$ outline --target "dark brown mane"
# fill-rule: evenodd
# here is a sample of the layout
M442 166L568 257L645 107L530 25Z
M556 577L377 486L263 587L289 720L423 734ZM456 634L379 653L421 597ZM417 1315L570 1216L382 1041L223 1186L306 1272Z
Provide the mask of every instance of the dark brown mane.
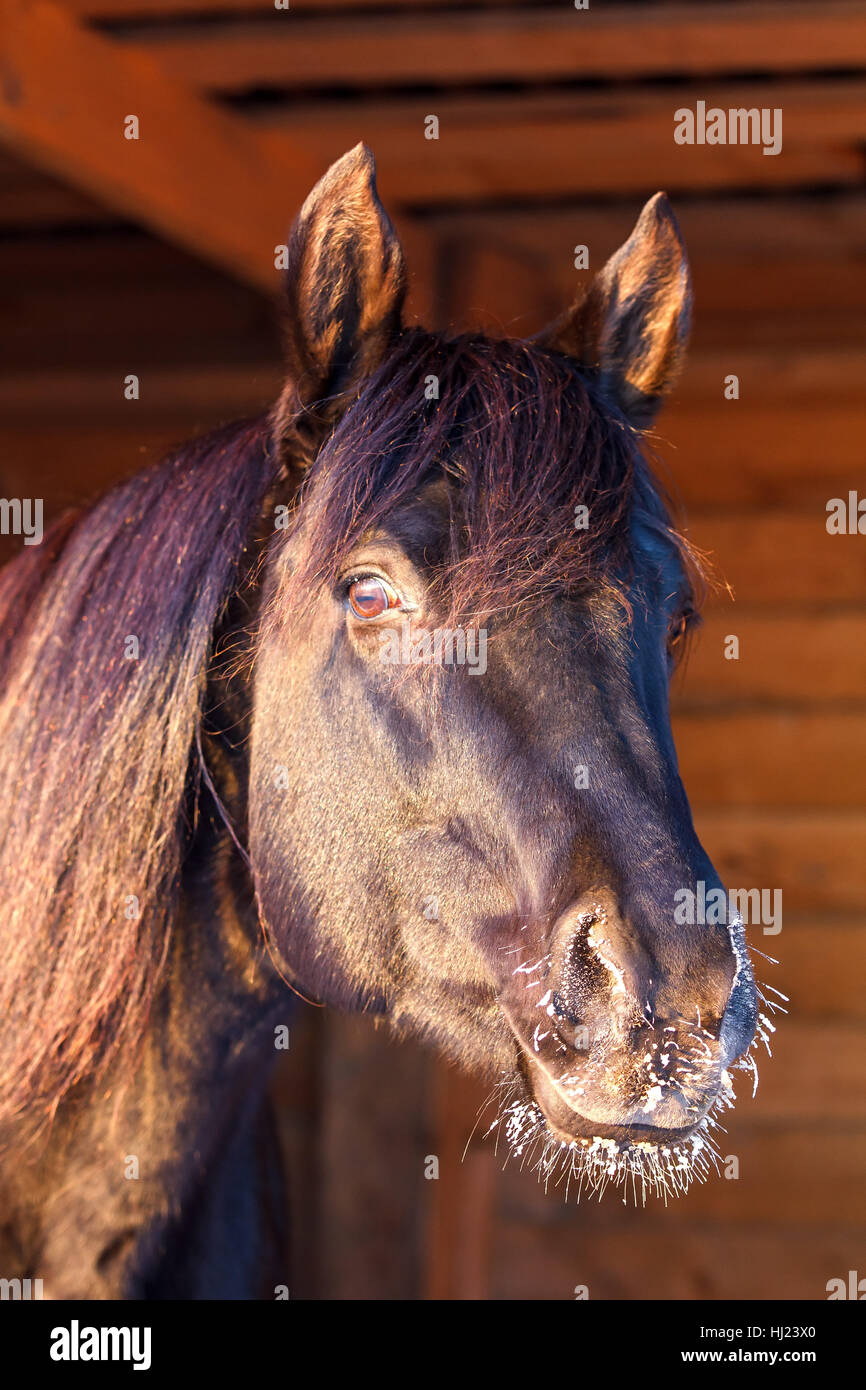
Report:
M237 580L239 561L272 473L264 427L240 425L182 449L176 456L113 490L84 514L59 523L36 551L26 551L4 571L0 585L0 649L5 657L0 695L0 954L4 963L0 977L0 1119L56 1105L72 1084L121 1051L130 1056L142 1034L171 931L181 861L189 830L184 813L193 748L215 623ZM139 639L139 656L130 660L124 647L130 635Z

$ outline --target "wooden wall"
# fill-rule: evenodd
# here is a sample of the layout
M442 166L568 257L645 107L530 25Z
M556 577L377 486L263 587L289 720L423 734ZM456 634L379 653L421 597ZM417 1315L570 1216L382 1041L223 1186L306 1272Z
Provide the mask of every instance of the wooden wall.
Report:
M573 266L573 246L587 243L593 270L621 242L646 196L665 186L674 200L694 266L696 318L691 364L652 441L688 508L692 533L724 578L675 697L676 737L699 832L729 885L783 889L784 927L777 937L752 931L753 945L780 959L757 973L793 999L753 1102L745 1085L722 1148L740 1159L740 1178L715 1181L668 1208L626 1209L615 1199L569 1208L475 1139L460 1161L484 1092L410 1044L399 1047L365 1021L304 1010L277 1085L284 1141L292 1160L295 1296L385 1298L569 1298L584 1283L593 1298L823 1298L827 1279L863 1267L866 1056L864 861L866 830L866 540L825 531L826 501L866 487L863 464L864 18L861 4L594 4L593 29L565 5L293 2L291 31L255 0L70 0L65 11L214 100L267 150L299 146L318 169L363 137L377 152L382 195L396 213L415 270L412 309L436 323L529 334L562 308L586 280ZM243 268L232 277L213 238L199 257L149 230L163 214L136 217L71 164L65 178L12 143L0 158L0 494L44 496L52 511L107 484L180 438L268 403L280 380L273 308ZM676 147L671 112L696 102L783 107L784 152ZM423 141L423 116L440 115L440 141ZM141 400L123 400L126 373L141 376ZM727 635L740 637L740 660L723 659ZM439 1182L423 1178L428 1154L440 1157ZM739 376L739 400L724 399L724 377Z

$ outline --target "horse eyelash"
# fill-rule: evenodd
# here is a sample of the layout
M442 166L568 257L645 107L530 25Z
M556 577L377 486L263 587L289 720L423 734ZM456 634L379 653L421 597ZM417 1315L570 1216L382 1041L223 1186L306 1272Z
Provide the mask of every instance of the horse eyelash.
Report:
M338 581L338 589L344 600L348 600L348 594L353 584L365 579L375 579L385 585L400 597L402 603L402 595L396 585L382 573L366 568L362 568L350 573Z
M347 591L355 583L363 579L367 579L372 578L377 579L394 587L389 579L383 574L377 571L367 568L361 568L345 575L337 582L340 588Z
M669 656L676 664L684 653L690 639L695 631L703 622L702 616L696 608L689 606L680 612L668 633L666 643Z

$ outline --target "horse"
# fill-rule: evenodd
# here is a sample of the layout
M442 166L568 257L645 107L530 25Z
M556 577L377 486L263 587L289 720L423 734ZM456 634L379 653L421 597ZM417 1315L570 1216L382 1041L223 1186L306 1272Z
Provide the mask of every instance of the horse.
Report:
M199 439L56 523L0 574L0 860L2 956L0 1062L0 1267L5 1277L40 1277L47 1298L272 1298L285 1285L283 1176L266 1091L294 999L375 1016L494 1084L496 1143L578 1188L630 1187L636 1195L680 1193L714 1163L713 1129L760 1029L758 995L740 918L681 924L673 915L678 890L722 884L695 831L677 765L668 712L670 679L700 613L703 570L653 469L647 432L684 359L692 302L687 257L669 200L659 192L581 300L532 340L430 331L404 321L406 272L399 240L377 193L373 155L361 144L336 162L309 195L291 231L284 286L285 385L270 412Z

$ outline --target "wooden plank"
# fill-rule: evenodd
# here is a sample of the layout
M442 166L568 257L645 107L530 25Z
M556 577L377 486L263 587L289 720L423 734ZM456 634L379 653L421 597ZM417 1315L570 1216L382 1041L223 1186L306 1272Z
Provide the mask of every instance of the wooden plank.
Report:
M848 1093L848 1109L860 1120L834 1126L822 1121L785 1126L767 1125L748 1130L731 1115L726 1125L728 1133L722 1140L724 1153L739 1157L740 1179L696 1186L688 1197L690 1220L706 1214L729 1220L751 1220L783 1225L795 1221L805 1226L833 1221L843 1211L846 1222L862 1225L866 1222L866 1189L861 1178L866 1157L866 1133L862 1128L861 1092ZM825 1070L825 1081L818 1080L819 1087L826 1083L826 1070L836 1065L837 1055L829 1050L821 1055ZM735 1114L742 1114L742 1101ZM759 1111L757 1098L752 1104Z
M257 14L270 16L274 8L274 0L63 0L64 5L74 13L92 20L107 23L126 23L131 19L142 20L186 15L207 18L229 14ZM408 7L428 8L433 6L447 8L461 6L465 0L327 0L327 9L331 12L398 9ZM475 0L483 7L495 8L514 5L526 7L548 3L548 0ZM290 12L319 12L323 8L322 0L290 0Z
M859 1021L837 1022L801 1018L797 998L792 998L789 1017L776 1016L777 1031L771 1044L773 1056L755 1054L760 1076L756 1100L751 1100L752 1082L745 1076L737 1078L738 1114L743 1107L754 1125L762 1130L772 1123L782 1122L794 1128L809 1124L846 1127L855 1119L862 1124L866 1119L862 1097L866 1096L866 1028ZM849 962L849 969L856 970L866 964L866 939L865 935L860 938L859 950Z
M729 348L749 315L749 348L773 347L789 339L794 330L814 347L840 348L844 343L860 344L866 305L866 289L851 272L851 259L831 259L816 251L807 267L796 255L755 256L750 263L720 264L701 257L700 250L688 243L693 269L696 317L692 340L693 350ZM460 259L451 280L452 318L462 328L532 337L583 292L592 274L572 270L573 246L591 244L574 235L567 247L549 244L546 257L533 262L505 248L482 240L453 242ZM796 285L796 299L792 301L792 285Z
M866 712L835 711L830 718L826 713L795 713L776 710L742 714L680 715L673 720L683 782L694 806L829 807L861 809L866 773Z
M26 371L30 366L42 370L74 363L77 369L111 366L121 371L139 371L154 363L163 371L174 364L183 367L193 362L229 368L233 363L257 363L269 350L274 364L281 360L281 348L275 315L268 300L247 286L214 273L210 267L188 260L183 274L136 280L132 265L127 276L116 281L97 275L74 282L67 266L58 283L56 272L36 286L10 278L0 305L0 371ZM4 264L0 249L0 273Z
M756 1099L741 1077L742 1097L723 1121L726 1132L716 1137L722 1154L739 1157L740 1178L711 1177L706 1184L693 1184L686 1195L664 1205L663 1199L648 1196L645 1208L624 1207L621 1192L577 1204L572 1193L568 1205L564 1202L564 1190L551 1187L546 1196L532 1175L509 1163L497 1185L499 1221L506 1215L524 1221L543 1222L550 1232L557 1226L570 1230L572 1240L580 1229L587 1248L595 1249L617 1230L630 1230L637 1246L644 1242L638 1231L647 1224L662 1223L682 1234L697 1223L725 1226L742 1222L756 1222L769 1228L797 1225L804 1238L817 1227L837 1221L844 1228L855 1228L862 1243L866 1221L866 1191L862 1182L862 1166L866 1157L866 1135L861 1094L849 1094L847 1119L786 1122L761 1118L761 1091L775 1062L766 1058ZM826 1068L834 1065L835 1055L828 1050L822 1055ZM496 1256L494 1247L491 1269L495 1280Z
M825 603L845 601L863 602L866 591L866 549L859 535L830 535L826 529L826 507L817 504L806 513L784 512L725 514L692 513L689 519L689 535L700 548L709 554L718 579L731 585L737 604L772 604ZM850 486L865 494L863 474L851 476Z
M429 1183L429 1225L426 1297L431 1300L485 1300L489 1280L488 1255L495 1174L492 1150L475 1142L466 1148L475 1127L478 1111L490 1095L490 1088L440 1061L435 1067L432 1117L435 1153L438 1160L438 1179Z
M722 400L720 389L716 400L695 402L689 398L688 368L676 400L666 408L657 425L658 451L665 464L659 475L673 482L687 508L714 507L784 511L809 508L813 516L823 515L828 498L843 496L864 475L862 445L865 412L861 403L813 397L811 390L805 398L768 400L761 386L748 386L749 399L732 402Z
M778 968L758 957L755 962L757 977L790 997L790 1017L800 1023L815 1018L825 1020L840 1019L866 1021L866 1000L862 986L863 967L866 962L866 917L839 922L825 916L802 920L784 918L782 931L777 938L763 937L761 933L751 933L758 947L779 961ZM786 882L784 903L789 907L791 896ZM792 1097L792 1114L798 1113L796 1097ZM778 1024L787 1033L787 1019ZM863 1052L862 1038L858 1044L860 1056Z
M768 1226L760 1216L754 1221L729 1219L719 1223L695 1219L687 1223L671 1219L671 1212L617 1212L617 1220L598 1230L588 1225L597 1215L588 1203L569 1221L554 1225L507 1218L498 1223L491 1262L494 1278L490 1298L508 1300L573 1300L576 1285L588 1285L590 1300L754 1300L825 1299L827 1280L836 1276L846 1279L849 1268L862 1268L862 1228L846 1226L840 1199L830 1225L805 1228L795 1220L787 1227ZM807 1208L813 1187L824 1187L829 1179L824 1167L802 1183L801 1204Z
M844 344L836 351L778 342L773 348L736 347L736 366L741 382L741 399L743 383L750 384L752 397L782 402L792 400L798 395L820 400L822 408L827 403L859 400L858 387L861 353ZM732 368L731 348L723 353L717 350L693 353L687 365L680 389L694 402L718 402L724 377Z
M323 166L288 138L277 148L263 145L240 119L218 109L187 88L167 78L151 60L84 29L61 6L42 0L23 6L16 0L2 0L0 54L5 78L0 90L0 137L37 166L65 178L112 207L142 222L268 293L278 286L273 247L284 239L292 217ZM139 117L140 139L124 139L124 121L130 113Z
M724 4L641 7L616 4L584 11L561 7L484 11L301 18L274 11L257 23L242 21L207 27L191 24L124 28L121 39L157 60L172 77L220 94L275 88L303 89L318 86L454 85L516 80L523 82L589 78L630 78L671 74L780 73L856 67L866 61L866 27L859 2L825 0L818 23L811 3L733 8Z
M695 823L699 835L725 882L734 887L783 887L785 919L792 914L812 914L826 920L837 914L860 914L864 901L863 846L866 842L866 814L861 808L812 810L769 809L749 806L711 807L703 805L696 808ZM768 954L778 956L769 937Z
M795 323L801 340L838 347L845 336L860 333L866 303L849 266L864 253L864 199L860 193L825 197L676 199L676 211L689 252L695 288L695 346L702 346L719 339L730 342L744 315L749 317L751 347L788 341ZM585 290L590 278L629 234L638 208L625 202L599 207L585 202L574 207L434 215L430 227L459 252L450 277L451 316L462 324L501 322L531 334ZM574 269L574 247L587 246L590 266L584 271Z
M779 257L799 260L802 273L809 275L811 263L843 260L863 254L865 199L860 191L814 196L806 194L741 198L721 196L709 200L684 196L677 200L676 213L696 272L706 263L716 267L741 267L758 262L770 268ZM578 197L572 206L546 206L433 214L435 228L450 238L483 248L493 246L545 268L567 290L579 273L573 269L573 246L583 242L589 247L591 273L629 236L638 209L628 203L592 204Z
M5 238L0 249L0 267L9 280L35 298L48 293L85 297L92 288L98 291L106 286L117 292L125 286L129 294L138 289L144 298L154 288L167 282L177 289L189 278L206 281L218 292L233 283L226 276L210 267L204 266L189 252L153 236L147 231L128 225L64 236L62 247L64 276L57 277L58 244L50 238L39 238L23 235ZM55 284L48 287L53 267Z
M24 425L36 415L45 423L62 421L70 427L96 422L129 424L137 414L147 419L149 425L182 422L184 428L192 429L199 418L213 421L215 412L226 421L266 408L275 400L282 383L279 367L271 361L225 367L215 363L168 370L151 365L142 375L140 400L132 402L123 398L123 377L130 368L125 362L116 368L85 371L62 369L17 375L8 373L0 381L0 417L11 425Z
M46 356L56 334L58 318L63 320L65 342L73 332L86 340L120 321L123 329L143 343L149 334L164 334L160 357L172 350L172 338L179 330L191 340L196 331L201 333L202 350L191 354L191 360L233 356L243 341L242 356L249 356L249 343L256 342L260 356L274 348L279 336L279 315L272 301L247 285L240 285L187 250L158 239L132 225L110 226L79 233L65 229L61 251L52 238L12 234L0 241L0 270L7 282L7 297L0 311L13 316L13 295L26 302L26 315L17 304L14 309L17 341L27 332L44 341L38 366L47 366ZM426 230L410 219L399 217L399 232L409 263L408 319L429 313L435 284L433 240ZM48 180L39 182L76 202L80 196ZM80 340L72 354L79 365L88 361ZM101 220L110 223L113 215L93 204ZM225 315L235 314L237 322L230 331L225 324ZM198 304L183 305L186 295L201 298ZM10 358L22 371L27 364L13 354ZM58 255L62 255L64 275L57 276ZM165 300L169 294L176 296L176 310ZM223 329L214 329L214 321L223 317ZM4 185L0 173L0 196Z
M686 190L777 189L809 184L853 186L862 184L861 146L866 130L866 89L860 80L837 79L774 85L773 100L784 112L784 147L779 155L765 158L759 146L728 145L711 147L674 144L674 110L700 99L725 108L765 106L767 86L703 83L699 88L677 87L676 95L630 89L604 93L570 92L481 97L427 96L391 102L360 100L350 106L302 103L247 109L248 119L258 119L267 148L294 147L301 139L315 161L325 164L345 149L349 130L360 132L375 151L383 179L395 199L415 209L469 201L633 193L640 197L662 187L674 196ZM440 118L439 140L425 140L424 121L431 112Z
M323 1120L319 1160L322 1213L319 1230L322 1298L401 1299L421 1297L423 1272L421 1257L422 1223L419 1217L427 1195L424 1168L428 1140L423 1102L431 1063L430 1054L414 1043L398 1044L366 1017L327 1013L325 1023Z
M827 704L835 700L866 701L866 612L827 613L815 620L798 613L756 614L724 602L710 607L690 649L679 689L677 709L687 711L757 700ZM739 641L739 659L731 660L725 657L726 643L733 634Z

